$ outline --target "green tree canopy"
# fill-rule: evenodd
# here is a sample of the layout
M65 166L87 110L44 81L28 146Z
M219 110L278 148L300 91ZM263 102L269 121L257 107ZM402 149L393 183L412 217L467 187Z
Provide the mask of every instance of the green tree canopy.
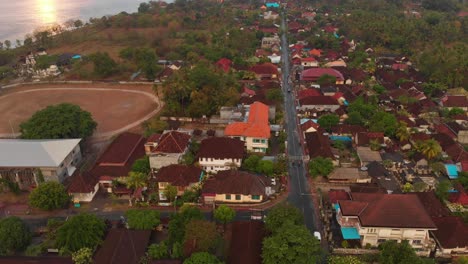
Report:
M158 225L159 225L160 221L160 214L158 211L150 209L129 209L125 214L129 228L139 230L148 230L152 229Z
M235 210L231 208L226 205L220 205L219 207L215 209L214 214L214 218L218 221L225 225L226 223L231 222L234 218L236 214Z
M371 131L378 132L383 132L387 136L392 136L394 135L397 128L397 120L395 116L393 114L381 111L377 111L372 117L370 121L370 125L369 127Z
M0 255L8 255L12 254L16 251L24 249L28 246L31 241L31 234L28 228L24 222L20 218L12 216L13 217L7 217L0 220Z
M93 262L93 250L90 248L84 247L86 248L82 248L77 251L72 253L72 259L75 264L92 264Z
M151 170L148 156L145 156L145 157L138 159L133 163L131 171L147 174L149 174Z
M213 250L219 241L219 235L216 229L215 223L204 220L197 220L195 219L188 222L185 227L184 246L184 254L187 256L191 255L194 252L207 252Z
M459 172L458 178L457 181L466 189L468 189L468 172Z
M444 179L437 184L435 192L436 196L441 200L447 200L449 195L449 191L452 187L452 183L448 179Z
M148 179L148 174L139 172L131 171L128 176L125 183L127 187L127 188L135 190L136 189L145 187Z
M75 252L82 248L88 247L93 249L97 247L103 240L106 226L103 220L94 215L86 213L82 213L72 217L67 221L57 230L56 247L65 252Z
M94 73L99 77L107 77L117 72L117 63L111 58L107 52L96 52L98 53L91 54L89 57L92 62L93 62L94 66Z
M200 209L196 207L187 205L183 205L180 209L179 212L171 216L169 223L169 230L168 245L172 245L177 242L182 243L184 238L185 232L185 227L188 222L195 219L198 220L204 219L204 216Z
M165 242L164 241L157 244L151 244L148 248L147 253L150 258L154 260L164 259L169 257L168 250L168 248Z
M423 142L421 146L421 153L425 155L428 159L432 159L440 155L442 151L442 149L439 143L434 139L428 139Z
M409 245L408 241L404 241L400 243L393 241L387 241L380 245L381 249L379 256L379 263L386 264L391 264L412 263L412 264L435 263L432 261L425 261L417 256L413 248Z
M353 111L348 113L348 117L345 121L345 123L353 125L363 125L364 123L364 121L360 113L356 111Z
M78 106L72 104L65 103L57 105L50 106L35 113L31 118L20 125L21 137L27 139L56 139L79 138L84 138L92 135L97 125L90 113L83 110Z
M332 171L333 171L334 167L332 160L330 158L326 158L322 157L319 156L309 161L309 172L312 177L321 176L327 177Z
M330 131L331 127L336 125L338 124L340 120L337 114L328 114L326 115L322 115L317 121L320 126L328 131Z
M38 208L44 210L52 210L64 208L67 206L70 201L70 197L62 184L55 182L49 181L51 182L45 182L41 184L29 194L29 202L32 207Z
M265 220L265 228L271 232L274 232L278 230L287 223L291 223L296 225L303 224L304 220L303 216L299 210L295 207L291 205L284 203L280 203L282 204L277 205L270 210Z
M304 264L313 264L318 262L321 252L320 243L309 231L305 226L295 225L291 223L284 225L271 236L264 239L263 243L262 254L263 264L283 264L287 260L288 263Z
M217 259L217 257L209 253L205 252L198 252L193 254L182 263L185 264L221 264L222 262Z
M363 264L363 262L358 258L354 256L330 256L328 259L328 264Z
M173 202L177 196L177 188L178 187L170 185L167 185L163 192L164 192L164 196L166 197L169 202Z

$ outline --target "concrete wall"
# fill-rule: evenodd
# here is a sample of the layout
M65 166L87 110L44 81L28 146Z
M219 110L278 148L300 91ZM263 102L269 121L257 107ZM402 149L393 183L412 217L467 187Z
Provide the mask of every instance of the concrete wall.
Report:
M203 158L199 158L199 163L206 172L211 173L215 173L219 171L225 170L229 170L234 163L238 169L241 165L241 163L242 159L219 159Z

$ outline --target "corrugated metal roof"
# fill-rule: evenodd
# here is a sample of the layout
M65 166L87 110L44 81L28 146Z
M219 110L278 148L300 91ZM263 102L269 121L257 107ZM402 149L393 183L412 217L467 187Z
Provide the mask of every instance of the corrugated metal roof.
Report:
M58 167L72 150L77 146L82 139L70 139L48 140L27 140L5 139L0 139L0 167Z

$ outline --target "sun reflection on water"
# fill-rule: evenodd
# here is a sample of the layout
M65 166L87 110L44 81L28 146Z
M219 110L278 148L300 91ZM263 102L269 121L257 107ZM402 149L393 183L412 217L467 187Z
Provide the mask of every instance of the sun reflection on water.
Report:
M51 24L57 22L57 5L56 0L37 0L38 9L39 13L38 15L40 19L43 24Z

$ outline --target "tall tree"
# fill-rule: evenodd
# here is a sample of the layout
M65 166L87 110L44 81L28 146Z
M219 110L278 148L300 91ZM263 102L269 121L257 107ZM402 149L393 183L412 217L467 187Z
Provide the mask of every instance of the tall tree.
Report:
M339 122L339 116L335 114L326 114L328 115L323 115L318 119L317 123L323 128L330 132L331 127L337 125Z
M274 232L280 229L284 224L291 223L296 225L303 224L304 220L303 216L299 210L295 207L291 205L284 203L280 203L282 204L277 205L270 210L265 220L265 228L271 232Z
M160 214L158 211L150 209L129 209L125 214L129 228L139 230L150 230L159 225L160 221Z
M84 247L86 248L82 248L77 251L72 253L72 259L75 264L92 264L93 262L93 250L90 248Z
M92 135L97 125L89 112L82 110L79 106L66 103L47 107L35 113L31 118L20 125L21 133L21 137L25 139L55 139L78 138L84 138Z
M326 177L333 171L334 167L332 160L330 158L326 158L322 157L319 156L309 161L309 172L312 177L321 176Z
M14 217L7 217L0 220L0 255L9 255L14 253L15 251L25 249L29 244L31 240L31 234L28 228L24 222L20 218L12 216Z
M393 241L387 241L380 245L381 249L379 256L379 263L386 264L391 264L410 263L414 264L431 263L435 263L432 261L428 262L423 260L417 256L414 250L409 243L405 240L400 243Z
M169 184L170 185L167 185L163 192L164 192L164 195L169 202L174 202L176 197L177 197L177 193L178 191L176 186L173 186Z
M262 253L263 264L283 264L286 259L288 263L305 264L313 264L318 262L321 252L320 243L309 231L305 226L300 226L289 223L283 226L270 237L265 238L263 242Z
M129 175L126 180L126 184L127 188L135 190L139 188L142 188L146 186L146 183L148 179L148 174L144 173L131 171L130 173L129 171Z
M185 227L184 246L184 255L189 256L195 252L207 252L213 250L219 241L219 235L216 229L215 223L204 220L192 220L187 223Z
M41 184L29 194L29 202L32 207L38 208L44 210L52 210L64 208L68 205L70 201L70 197L62 184L55 182L50 181Z
M150 258L154 260L157 260L167 258L169 257L168 250L168 248L165 242L163 241L158 244L151 244L148 248L147 253Z
M428 159L432 159L438 156L439 156L442 151L442 149L439 143L434 139L431 139L424 141L421 147L421 151Z
M234 218L236 214L235 210L225 205L220 205L219 207L215 209L214 213L214 217L215 219L223 224L225 230L225 227L227 223L232 221Z
M442 201L447 200L449 195L449 191L452 187L450 180L446 179L444 179L437 184L435 192L436 196Z
M406 123L402 121L400 121L395 133L395 136L401 141L405 141L409 140L410 136L410 134Z
M94 215L86 213L82 213L72 217L67 221L57 230L56 245L58 248L64 252L75 252L82 248L88 247L93 249L99 245L103 240L106 226L103 220Z

